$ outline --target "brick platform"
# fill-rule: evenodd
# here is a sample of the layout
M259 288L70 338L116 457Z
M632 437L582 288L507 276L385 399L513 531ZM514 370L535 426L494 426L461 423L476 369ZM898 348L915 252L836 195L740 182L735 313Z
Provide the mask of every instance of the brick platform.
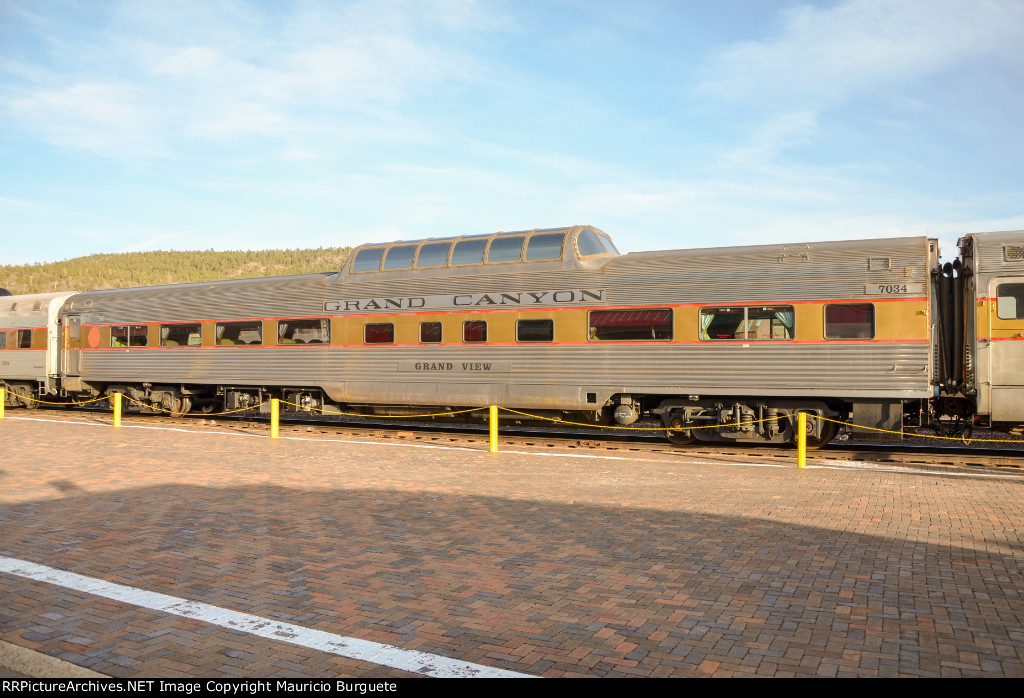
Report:
M26 411L10 411L0 425L0 555L329 632L542 676L1024 676L1024 480L1016 472L944 473L858 468L755 467L741 456L717 459L594 451L489 454L482 450L421 448L395 443L342 443L323 438L268 440L265 431L196 426L192 432L106 426L104 417L68 417L79 424L23 420ZM0 638L114 676L402 676L400 670L318 652L0 572Z

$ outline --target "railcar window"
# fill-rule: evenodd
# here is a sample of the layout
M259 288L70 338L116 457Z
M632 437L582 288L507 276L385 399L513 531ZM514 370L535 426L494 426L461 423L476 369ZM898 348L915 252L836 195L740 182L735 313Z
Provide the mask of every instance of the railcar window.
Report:
M416 267L444 266L447 262L449 251L452 245L451 243L431 243L422 245L416 262Z
M561 257L562 253L562 247L565 233L557 233L555 234L545 234L535 235L529 239L527 244L526 257L527 261L547 259L556 259Z
M863 304L829 304L825 306L824 333L825 339L870 339L875 336L874 305L869 303Z
M577 247L581 257L607 253L607 251L593 230L585 229L579 235L577 239Z
M746 307L704 308L699 310L700 333L698 337L702 340L742 340L746 341L787 340L794 339L794 330L795 314L792 306L748 306Z
M1018 283L1004 283L997 286L997 316L1001 319L1024 319L1024 284Z
M463 323L463 341L467 343L479 343L486 342L487 338L487 326L485 321L468 321Z
M18 340L17 344L18 348L23 349L31 348L31 330L24 329L22 330L18 330L17 338Z
M699 313L700 331L700 339L705 340L744 339L744 319L745 313L743 308L729 307L727 308L702 308Z
M404 245L390 248L385 258L383 267L386 271L388 269L409 268L412 266L414 254L416 249L416 245Z
M5 349L7 345L7 332L3 331L0 331L0 349Z
M468 239L456 243L452 255L452 265L482 263L487 239Z
M128 326L120 326L118 327L111 327L110 334L110 347L128 347Z
M110 346L119 348L126 347L143 347L148 345L148 327L141 325L134 326L117 326L111 327Z
M500 262L517 261L521 260L523 243L525 236L512 236L508 237L497 237L492 240L487 255L487 262Z
M592 310L589 315L589 339L599 341L627 341L670 340L673 335L671 309L639 309L635 310Z
M547 319L541 319L539 320L517 320L516 335L517 342L553 342L553 320Z
M352 271L375 271L379 269L381 261L385 248L371 248L361 250L357 253L353 263Z
M238 322L231 322L217 323L215 333L217 346L262 345L262 321L240 321Z
M364 343L369 344L389 344L394 343L394 325L391 323L375 323L373 324L368 324L364 326Z
M442 340L442 323L438 322L422 322L420 325L420 343L440 343Z
M282 320L278 322L278 345L293 344L330 344L330 320L326 318L314 318L312 319L298 319Z
M161 325L160 330L160 346L201 346L201 326L198 324L172 324L170 325Z
M790 340L794 338L795 313L792 306L755 306L746 308L746 340Z

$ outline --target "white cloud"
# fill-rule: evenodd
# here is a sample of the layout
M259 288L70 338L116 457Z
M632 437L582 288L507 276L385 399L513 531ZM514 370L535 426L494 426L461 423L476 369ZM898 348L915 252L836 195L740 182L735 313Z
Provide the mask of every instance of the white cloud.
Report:
M726 154L725 159L740 165L755 165L771 159L783 149L807 141L817 128L817 114L813 109L793 112L787 112L771 117L756 128L747 145Z
M158 60L152 69L155 74L160 74L188 77L199 77L216 67L219 60L219 55L215 51L203 47L192 46L177 50L172 50L169 54Z
M93 83L75 85L67 88L39 90L27 96L11 100L6 107L12 115L34 128L42 130L53 143L70 146L99 153L130 153L134 155L153 155L161 150L160 140L153 127L157 112L143 100L133 87L127 85Z
M772 161L778 153L819 136L820 116L827 111L841 120L840 110L853 109L878 98L885 101L884 113L920 114L933 106L907 93L975 59L989 59L989 67L1008 66L1011 85L1024 68L1024 53L1019 49L1024 32L1024 3L999 0L847 0L823 6L799 4L782 13L779 32L768 39L738 43L716 53L703 69L703 78L696 90L700 98L716 97L737 116L736 109L744 110L755 125L747 143L727 154L725 159L754 166ZM901 121L888 115L879 117L891 129L901 129ZM936 86L925 91L940 95L943 88Z
M334 140L422 141L425 136L409 103L427 95L440 83L460 79L472 62L451 37L463 36L493 20L471 2L440 0L436 3L399 3L311 4L278 11L240 3L219 4L213 8L196 7L193 19L181 7L169 14L160 3L126 3L91 34L53 21L37 26L54 48L53 71L20 74L19 94L7 102L7 112L28 129L40 131L53 143L115 156L184 153L210 142L226 145L231 139L256 136L277 138L292 150L319 150Z
M279 153L279 157L284 160L301 162L306 161L321 161L325 159L323 154L312 150L301 148L286 148Z
M995 54L1020 62L1020 40L1024 32L1024 3L999 0L850 0L826 7L799 5L785 13L781 34L770 40L740 43L720 53L711 63L702 88L729 98L784 103L796 99L805 104L820 105L833 104L859 90L876 89L931 75L972 57Z
M5 207L10 206L29 209L50 215L71 216L75 216L105 220L112 220L104 216L100 216L95 214L69 210L57 207L13 199L0 197L0 212L4 212Z

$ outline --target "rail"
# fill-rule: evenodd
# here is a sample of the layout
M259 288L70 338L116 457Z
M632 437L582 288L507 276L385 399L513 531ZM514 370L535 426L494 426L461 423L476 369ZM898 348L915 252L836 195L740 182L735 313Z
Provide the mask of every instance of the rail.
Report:
M447 410L429 413L405 415L370 415L330 410L331 415L400 419L410 419L458 415L487 409L489 429L489 452L498 452L499 416L502 412L560 424L607 430L650 431L670 432L677 431L664 427L645 427L602 425L574 421L534 414L497 405L491 405L458 410ZM79 406L106 400L111 401L114 415L113 426L120 427L122 412L122 398L146 408L180 417L210 417L234 414L261 408L267 401L241 408L214 413L206 412L182 413L149 404L120 393L77 402L49 402L0 388L0 421L5 417L5 406L9 395L12 400L59 406ZM806 455L807 419L817 419L843 426L848 429L887 433L904 437L904 432L853 424L801 411L796 414L797 422L795 429L797 436L797 468L805 467ZM271 398L271 438L279 438L280 405L285 404L301 409L326 413L325 409L309 407L277 398ZM969 443L1024 443L1021 439L996 439L951 437L938 435L914 434L921 438ZM777 419L773 417L762 419L732 422L701 426L686 426L687 431L712 428L745 426ZM792 420L792 413L781 417Z

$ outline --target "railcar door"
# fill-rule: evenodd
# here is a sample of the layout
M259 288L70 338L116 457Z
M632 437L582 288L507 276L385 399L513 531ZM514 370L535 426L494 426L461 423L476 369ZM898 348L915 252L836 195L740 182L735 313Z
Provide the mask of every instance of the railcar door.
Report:
M1007 422L1024 423L1024 277L997 277L990 281L989 326L988 338L990 347L989 376L991 383L991 421L996 422Z
M65 332L63 372L68 376L79 376L81 369L81 317L77 315L70 315L65 318Z

